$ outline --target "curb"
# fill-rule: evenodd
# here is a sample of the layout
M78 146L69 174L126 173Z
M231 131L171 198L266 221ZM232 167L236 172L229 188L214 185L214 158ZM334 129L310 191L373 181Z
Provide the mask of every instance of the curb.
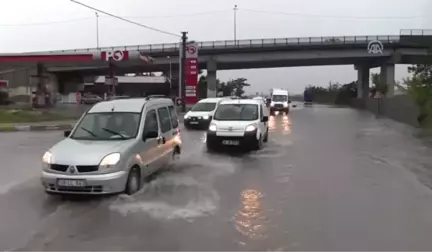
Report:
M26 131L45 131L66 130L71 130L75 124L76 123L71 123L73 124L57 124L37 125L0 125L0 132L7 132ZM179 123L183 123L183 118L185 114L181 112L177 114L179 118Z
M0 132L7 132L26 131L41 131L60 130L69 130L73 128L73 124L53 124L51 125L13 125L3 126L5 127L0 126Z

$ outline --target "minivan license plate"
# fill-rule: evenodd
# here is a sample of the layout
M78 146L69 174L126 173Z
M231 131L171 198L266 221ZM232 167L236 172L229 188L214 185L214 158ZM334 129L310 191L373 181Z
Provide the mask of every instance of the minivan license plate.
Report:
M224 145L239 145L239 141L231 140L223 140L222 143Z
M59 186L66 187L84 187L86 185L85 180L78 180L64 179L60 179L57 181L57 185Z

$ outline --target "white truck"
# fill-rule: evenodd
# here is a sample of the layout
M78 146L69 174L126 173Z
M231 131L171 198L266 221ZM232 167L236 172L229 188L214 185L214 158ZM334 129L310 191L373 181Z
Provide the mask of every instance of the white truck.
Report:
M271 96L270 109L270 113L273 114L277 111L282 112L286 112L284 113L288 114L290 109L289 106L291 102L289 98L289 94L288 90L282 89L272 89Z

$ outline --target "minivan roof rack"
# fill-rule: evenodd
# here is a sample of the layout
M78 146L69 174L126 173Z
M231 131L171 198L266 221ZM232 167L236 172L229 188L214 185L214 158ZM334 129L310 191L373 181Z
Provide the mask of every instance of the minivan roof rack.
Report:
M161 98L169 98L167 96L163 95L149 95L144 98L147 100Z

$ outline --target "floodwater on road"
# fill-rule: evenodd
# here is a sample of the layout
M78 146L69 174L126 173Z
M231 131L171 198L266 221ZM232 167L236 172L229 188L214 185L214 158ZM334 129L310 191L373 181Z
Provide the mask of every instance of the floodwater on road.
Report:
M62 139L62 132L28 132L0 134L1 159L0 184L0 250L160 250L394 250L432 250L432 240L428 237L432 230L432 149L420 139L413 137L414 129L387 119L378 119L366 112L343 108L332 108L323 106L293 108L289 115L277 115L269 119L270 135L269 141L261 151L246 153L207 153L205 149L205 132L181 129L184 145L181 159L154 176L134 196L118 195L103 197L49 197L43 192L39 182L40 157L52 144Z

